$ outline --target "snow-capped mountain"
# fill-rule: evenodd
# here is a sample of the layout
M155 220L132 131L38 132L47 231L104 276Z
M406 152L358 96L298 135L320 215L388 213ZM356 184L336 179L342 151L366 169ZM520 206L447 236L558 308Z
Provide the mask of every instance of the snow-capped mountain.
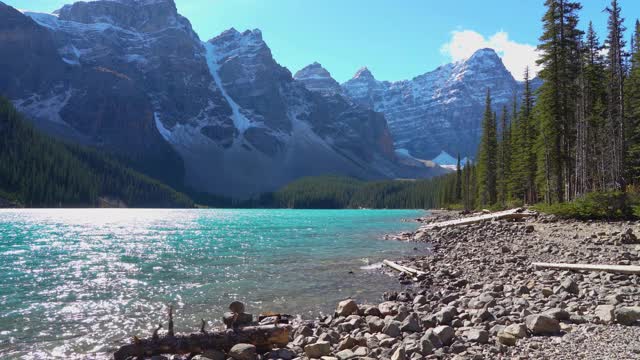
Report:
M366 67L358 70L354 77L342 85L344 93L357 103L385 114L397 149L406 149L414 156L425 159L431 159L444 150L452 154L475 155L481 131L480 127L487 87L491 90L494 108L499 109L504 105L511 104L520 86L503 64L499 56L491 49L481 49L465 60L441 66L435 70L408 80L394 82L378 81Z
M347 175L367 179L429 176L434 170L403 165L397 161L384 115L355 104L338 93L332 98L307 90L302 82L295 81L288 70L276 63L259 30L241 32L231 29L206 42L200 40L187 19L178 14L173 0L98 0L67 5L52 14L20 12L0 2L0 53L9 55L2 61L5 67L0 74L0 94L7 97L46 131L73 141L101 147L125 156L149 168L149 172L166 180L173 177L200 191L243 197L274 189L301 176L329 174Z

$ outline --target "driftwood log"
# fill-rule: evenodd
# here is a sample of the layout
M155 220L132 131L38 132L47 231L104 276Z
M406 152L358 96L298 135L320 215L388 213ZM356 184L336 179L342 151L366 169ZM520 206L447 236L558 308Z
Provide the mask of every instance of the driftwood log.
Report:
M579 264L557 263L549 263L535 262L532 264L535 268L546 269L571 270L578 271L596 271L617 273L628 274L640 274L640 266L628 265L618 265L596 264Z
M488 214L447 221L426 224L419 229L424 230L436 228L441 228L448 227L469 225L486 221L503 220L516 220L532 216L535 216L535 213L528 212L521 209L513 209L509 210L503 211Z
M388 260L383 260L383 264L397 271L405 273L408 275L413 276L426 274L426 272L402 265L396 263Z
M225 330L207 332L205 328L206 321L202 320L199 333L185 334L175 334L173 328L173 318L172 307L169 307L169 325L167 335L160 336L158 332L162 327L162 323L154 330L150 338L142 339L134 336L132 344L122 346L114 354L114 360L143 359L158 355L168 354L179 355L190 355L189 358L207 351L216 350L227 352L235 345L243 343L255 345L258 352L266 352L276 347L285 347L289 341L290 325L281 323L267 324L269 325L234 326Z

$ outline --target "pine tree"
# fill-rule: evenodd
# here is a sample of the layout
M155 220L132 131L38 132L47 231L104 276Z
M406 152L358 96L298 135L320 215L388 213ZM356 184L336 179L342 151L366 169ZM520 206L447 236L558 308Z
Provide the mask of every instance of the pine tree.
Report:
M468 158L463 169L463 202L465 211L470 211L472 208L472 204L471 200L472 196L471 181L471 176L472 166Z
M575 156L576 161L575 172L575 197L591 191L602 190L606 189L606 171L609 155L605 124L606 109L605 71L603 58L601 54L602 47L594 30L592 23L589 23L585 41L582 45L581 70L578 81L579 87L578 96Z
M497 139L496 116L491 107L491 97L489 89L487 91L485 109L482 124L482 137L481 137L478 161L478 182L479 200L481 205L492 205L496 203L497 199Z
M512 144L511 170L509 187L509 191L514 198L520 200L524 203L532 204L537 201L535 182L537 168L535 143L537 135L532 113L534 104L534 96L532 92L529 71L527 67L524 73L524 91L522 95L521 103L519 112L516 114L514 108L512 132L511 138Z
M458 153L457 158L456 172L455 189L455 201L457 202L461 200L462 200L462 173L461 164L460 153Z
M629 179L637 186L640 182L640 22L636 19L635 28L631 50L631 64L629 77L625 85L626 89L626 112L628 120L629 128L628 134L629 138L627 161Z
M625 131L624 98L624 79L625 75L624 64L624 51L625 43L623 36L625 29L621 15L621 10L618 4L617 0L612 0L611 5L604 10L609 14L608 23L608 34L605 44L607 51L606 57L608 78L607 127L611 147L610 176L611 187L620 188L624 188L624 161L626 150Z
M479 164L474 164L470 169L470 194L469 198L470 202L470 209L474 209L480 206L480 199L479 180L478 182L479 176Z
M540 55L538 63L542 67L539 75L544 81L540 89L535 113L539 131L537 146L538 151L539 167L537 179L538 185L544 191L546 202L564 201L568 194L572 194L573 159L572 152L575 135L575 125L577 81L579 70L580 39L582 32L577 29L578 18L577 11L582 7L579 3L567 0L546 0L547 11L543 17L543 31L538 48Z
M498 145L498 173L497 175L498 179L497 183L498 189L498 202L502 207L506 206L509 194L508 193L508 178L510 170L511 150L511 144L510 123L508 119L508 113L507 108L505 105L502 110L500 125L500 131L501 133Z

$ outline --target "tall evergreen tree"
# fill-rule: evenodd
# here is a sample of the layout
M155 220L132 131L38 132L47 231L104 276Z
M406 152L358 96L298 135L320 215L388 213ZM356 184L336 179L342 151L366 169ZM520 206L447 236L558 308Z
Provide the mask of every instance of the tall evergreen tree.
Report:
M457 158L456 172L455 189L455 200L458 201L462 200L462 173L461 162L460 153L458 153Z
M570 176L573 176L573 157L571 153L575 136L575 117L577 82L579 71L580 40L582 32L577 29L578 19L577 11L582 7L578 2L566 0L546 0L547 11L543 17L543 31L538 48L540 55L538 62L541 67L539 75L544 81L540 89L535 113L539 129L538 142L537 146L539 163L538 184L544 191L546 202L564 201L567 194L572 194Z
M510 123L508 119L508 113L506 105L502 109L500 124L500 130L501 134L499 139L498 150L498 175L497 173L498 180L497 185L498 197L498 203L504 207L506 204L509 196L508 189L511 156L511 144Z
M607 126L611 149L610 153L611 157L610 176L610 187L621 188L624 186L624 160L626 151L625 130L624 99L624 79L625 75L624 62L624 48L626 43L623 38L625 29L621 15L621 10L617 0L612 0L610 6L605 9L609 16L608 21L608 34L605 44L607 51L606 57L608 78Z
M606 168L608 164L609 152L605 126L606 106L606 99L604 59L601 54L602 47L590 21L585 40L582 45L581 70L578 82L579 86L578 97L575 154L575 196L579 196L589 191L604 190L606 186Z
M471 181L471 176L472 166L468 157L463 170L463 203L465 211L468 211L472 209L472 197L475 194L472 194Z
M626 89L626 114L628 119L629 129L628 133L629 137L629 142L627 158L627 164L630 181L637 185L640 183L640 22L636 19L632 45L631 50L631 63L629 76L625 85Z
M524 91L522 95L520 108L518 113L513 115L512 146L511 170L510 179L509 190L513 197L525 203L531 204L537 201L535 182L537 168L535 143L537 135L533 117L534 96L531 87L530 77L528 68L526 68L524 75Z
M496 203L497 199L497 139L496 116L491 107L491 97L489 89L487 91L485 107L482 124L482 135L480 143L478 162L478 186L480 205L492 205Z

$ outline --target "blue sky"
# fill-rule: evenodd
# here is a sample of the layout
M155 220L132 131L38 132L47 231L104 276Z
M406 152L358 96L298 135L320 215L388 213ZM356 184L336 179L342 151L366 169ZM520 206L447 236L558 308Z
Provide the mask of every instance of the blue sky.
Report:
M231 27L241 30L259 28L278 62L294 72L314 61L321 62L340 83L351 78L358 68L366 65L378 80L398 80L407 79L433 69L442 64L465 57L480 47L497 47L506 65L519 78L525 65L534 63L534 49L541 31L540 19L544 11L543 0L451 0L445 1L423 0L325 0L321 1L303 0L175 0L179 12L188 18L201 39L206 40ZM581 15L581 27L585 27L589 20L593 21L601 38L605 38L606 16L602 11L611 0L584 0ZM16 8L47 12L53 11L72 0L1 0ZM640 0L619 0L629 29L640 14Z

